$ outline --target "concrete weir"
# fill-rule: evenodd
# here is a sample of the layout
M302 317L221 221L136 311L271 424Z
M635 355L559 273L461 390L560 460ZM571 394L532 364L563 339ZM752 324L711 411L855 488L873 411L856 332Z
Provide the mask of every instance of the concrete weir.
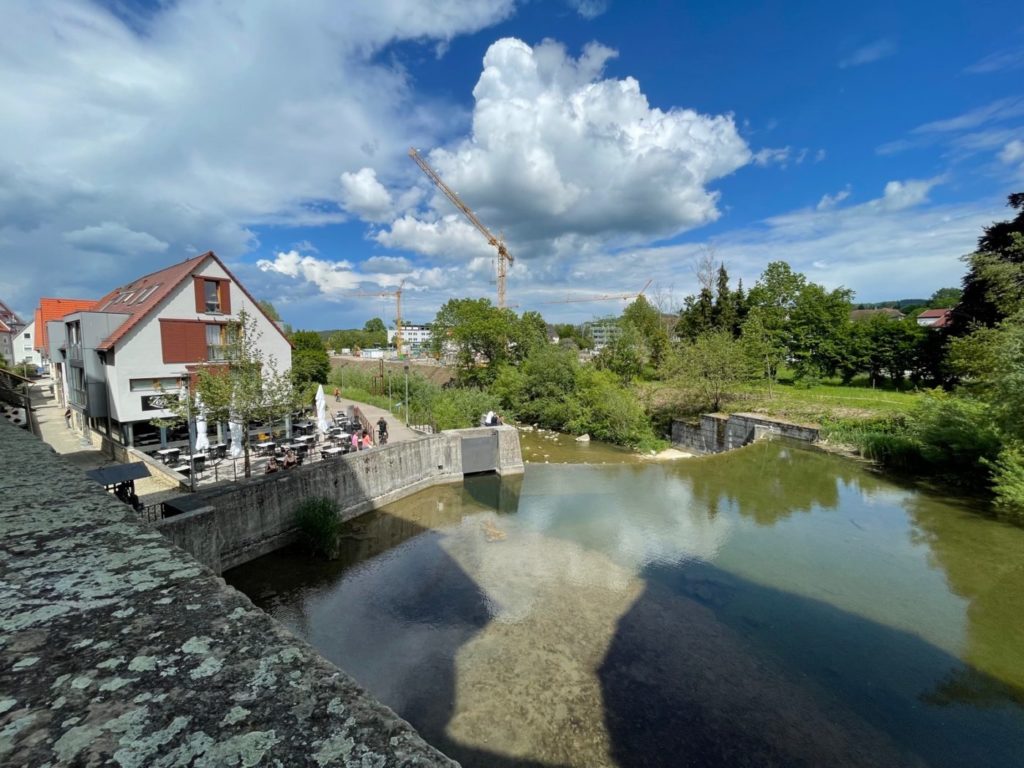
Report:
M419 738L414 730L301 640L294 637L189 554L175 546L41 442L18 428L0 423L0 701L0 764L15 766L113 765L126 766L456 766ZM352 479L336 482L315 467L302 468L285 482L243 482L237 504L264 496L263 511L301 490L332 488L356 504L359 482L370 506L399 491L369 466L375 458L393 475L415 466L422 482L458 477L453 439L441 437L387 457L383 451L347 460Z
M185 497L190 511L162 520L156 527L169 539L217 573L249 561L295 541L298 534L294 521L296 508L305 499L324 496L337 502L342 520L348 520L436 484L460 482L466 472L491 471L506 475L524 472L518 434L514 427L505 427L453 430L369 451L352 454L205 490Z
M731 415L719 414L703 414L697 424L691 424L678 420L673 420L671 437L673 445L695 453L703 454L718 453L738 448L765 437L784 437L810 443L817 442L820 430L815 426L797 424L752 413L736 413Z

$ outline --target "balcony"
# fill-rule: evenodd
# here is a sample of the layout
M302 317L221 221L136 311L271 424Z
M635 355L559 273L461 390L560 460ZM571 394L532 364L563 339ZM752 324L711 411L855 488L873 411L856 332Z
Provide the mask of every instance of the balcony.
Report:
M83 355L81 343L68 344L67 353L68 360L83 360Z
M229 348L227 345L207 345L207 362L225 361L228 360Z

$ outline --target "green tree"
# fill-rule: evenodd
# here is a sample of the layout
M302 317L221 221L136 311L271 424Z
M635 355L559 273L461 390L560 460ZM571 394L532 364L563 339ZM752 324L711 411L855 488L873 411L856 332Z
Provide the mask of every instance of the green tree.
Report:
M714 300L711 290L703 287L696 296L687 296L684 300L675 329L678 338L691 340L703 333L713 328Z
M440 309L432 325L432 350L438 357L450 350L454 352L459 384L485 386L493 381L499 367L505 363L519 359L523 351L514 346L519 334L518 319L512 310L495 308L487 298L473 299L450 299Z
M375 317L365 322L363 330L366 332L371 333L378 333L382 332L386 334L387 330L386 325L382 319L378 317Z
M851 291L841 288L829 292L816 283L807 283L802 286L788 314L784 335L789 352L794 362L798 376L812 376L822 373L833 376L840 367L842 356L846 350L846 335L850 329L849 319Z
M717 273L715 302L711 314L711 324L715 329L728 331L735 336L739 334L739 322L737 308L735 302L736 297L729 287L729 277L724 264L721 264Z
M262 299L257 302L258 305L263 311L272 321L277 322L281 321L280 315L270 300Z
M195 375L195 384L190 389L188 398L173 398L168 407L174 413L170 420L156 421L161 427L169 422L180 422L199 413L200 406L205 412L209 422L236 422L242 425L245 476L250 477L250 425L257 423L270 423L283 418L297 407L298 400L289 370L280 371L274 356L265 356L260 345L261 334L253 317L242 309L237 320L228 324L225 358L222 362L199 368ZM196 399L197 394L201 401L201 405Z
M650 364L655 368L661 364L669 347L668 335L660 313L644 296L640 295L624 310L620 323L624 326L632 326L638 334L646 348Z
M997 282L1002 278L1000 267L1009 267L1012 274L1020 275L1015 268L1024 262L1024 251L1020 246L1020 236L1024 231L1024 192L1009 194L1008 205L1019 212L1013 219L994 224L985 229L979 241L976 253L963 257L970 267L963 281L963 293L959 302L953 310L950 331L953 335L962 336L967 334L977 325L991 327L1011 313L999 305L999 294L1001 287Z
M308 389L310 385L326 382L330 367L330 363L326 348L320 335L314 331L297 331L292 334L290 339L293 345L292 358L292 378L297 389L301 391Z
M752 378L756 370L747 349L741 342L735 339L730 330L716 330L703 333L694 340L681 346L678 357L679 375L683 380L693 385L711 405L712 409L717 411L728 394L740 384Z
M934 292L927 302L927 306L920 309L935 308L951 308L956 306L959 302L962 296L963 292L961 288L951 287L943 287ZM910 314L912 307L903 307L905 313Z
M652 359L651 353L640 331L631 323L623 323L619 334L599 352L594 362L598 369L610 371L618 377L622 383L627 384L641 377L645 369L649 367Z

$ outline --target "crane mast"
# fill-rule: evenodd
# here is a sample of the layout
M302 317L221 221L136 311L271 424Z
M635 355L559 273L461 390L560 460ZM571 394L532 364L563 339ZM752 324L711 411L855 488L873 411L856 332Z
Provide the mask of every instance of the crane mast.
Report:
M455 207L461 211L475 228L486 238L489 244L497 249L498 256L497 269L497 280L498 308L506 308L506 284L508 265L514 262L514 258L508 251L503 241L491 233L475 214L441 178L437 173L418 152L415 148L410 148L409 155L425 174L452 203Z

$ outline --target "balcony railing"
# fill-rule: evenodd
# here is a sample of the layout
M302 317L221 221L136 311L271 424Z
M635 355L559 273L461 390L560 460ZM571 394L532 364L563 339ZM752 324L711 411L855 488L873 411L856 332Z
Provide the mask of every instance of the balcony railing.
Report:
M229 347L225 345L207 345L207 361L224 361L228 359L228 355Z
M75 360L82 360L83 358L82 347L80 343L76 344L69 344L67 349L68 359Z
M82 389L69 388L68 396L71 404L83 407L87 406L87 398L86 391Z

